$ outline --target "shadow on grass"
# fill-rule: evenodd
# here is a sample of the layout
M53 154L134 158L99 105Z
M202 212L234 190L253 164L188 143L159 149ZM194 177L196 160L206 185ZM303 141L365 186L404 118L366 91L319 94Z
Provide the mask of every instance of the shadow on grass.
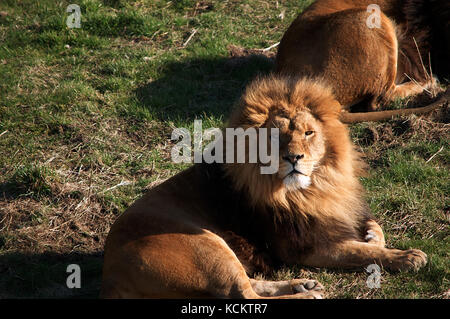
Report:
M0 299L5 298L98 298L100 289L103 258L102 254L98 253L87 254L79 253L60 253L48 252L40 254L16 252L0 254ZM67 273L67 266L71 264L76 264L80 266L81 272L81 288L77 288L69 289L66 284L67 277L72 273Z
M0 255L0 299L7 298L46 298L85 299L98 298L100 290L103 258L101 253L84 254L80 253L60 253L47 252L42 254L10 253ZM435 293L440 293L445 279L445 270L433 264L422 269L418 273L410 272L403 273L389 272L391 280L419 280ZM284 267L274 272L272 280L286 280L292 278L277 278L276 273L285 270L299 275L302 269L307 270L318 275L324 271L328 274L335 276L345 275L350 276L365 273L365 268L349 269L321 269L297 266ZM69 289L66 284L67 277L71 274L66 272L69 264L76 264L80 266L81 272L81 288ZM382 276L386 276L384 270ZM301 276L293 276L300 278Z
M198 117L209 118L221 120L228 115L234 104L241 95L246 84L258 75L268 74L272 69L274 64L274 60L263 55L252 54L247 56L224 58L189 59L179 62L167 62L158 73L164 76L139 88L135 92L141 106L148 109L154 118L162 121L189 122Z

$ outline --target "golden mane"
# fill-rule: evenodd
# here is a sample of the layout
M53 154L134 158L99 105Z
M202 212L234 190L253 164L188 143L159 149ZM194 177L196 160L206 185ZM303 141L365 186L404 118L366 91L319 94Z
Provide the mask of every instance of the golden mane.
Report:
M351 142L347 127L339 121L341 106L332 95L331 90L320 81L305 78L300 79L272 76L258 79L248 86L237 107L231 117L227 127L247 129L251 127L258 128L265 126L270 113L278 108L289 109L305 109L321 122L326 143L326 153L319 166L311 177L312 185L306 189L289 192L283 187L282 182L274 175L261 175L259 169L261 164L225 164L225 172L232 180L237 191L247 191L253 206L266 205L277 210L301 213L306 219L310 216L326 224L336 223L354 226L359 222L358 213L363 210L362 189L357 177L361 173L363 165Z

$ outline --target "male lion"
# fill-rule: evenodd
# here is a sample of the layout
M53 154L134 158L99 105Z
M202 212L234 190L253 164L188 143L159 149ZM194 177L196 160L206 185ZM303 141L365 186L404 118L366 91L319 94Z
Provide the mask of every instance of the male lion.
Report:
M430 89L439 90L432 73L444 81L450 81L450 1L446 0L317 0L296 18L282 38L276 58L277 73L321 78L331 87L336 98L346 110L375 110L378 105L400 98L416 95ZM367 113L364 118L358 120L378 120L401 114L422 113L429 111L434 108L415 108L383 113ZM345 114L345 122L353 122L353 114ZM441 104L435 104L435 108Z
M330 89L315 81L304 79L297 81L286 78L270 77L254 81L246 90L228 125L234 128L279 128L279 171L270 175L260 175L261 163L197 164L153 188L119 217L112 227L106 241L101 296L105 298L173 298L196 297L243 298L321 298L323 286L314 280L300 279L274 282L250 279L248 275L256 271L264 272L281 265L296 265L358 269L374 263L391 270L418 269L426 264L426 256L422 251L413 249L405 251L385 248L383 232L371 216L363 197L363 191L358 179L358 173L362 171L362 164L350 140L346 126L339 121L340 105L333 97Z

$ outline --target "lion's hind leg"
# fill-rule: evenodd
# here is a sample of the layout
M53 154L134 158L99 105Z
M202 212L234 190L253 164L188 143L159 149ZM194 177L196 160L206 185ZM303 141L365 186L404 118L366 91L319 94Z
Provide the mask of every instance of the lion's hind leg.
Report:
M260 280L250 279L250 282L254 291L260 296L267 297L275 297L279 296L288 295L304 294L306 298L309 294L312 298L321 299L324 289L322 285L318 282L314 280L304 279L297 279L281 281L274 281Z
M314 280L299 279L295 279L287 281L275 281L255 280L248 277L244 267L231 249L222 238L206 230L208 236L208 240L213 240L215 245L207 245L214 248L208 251L208 260L214 260L216 264L204 268L209 276L210 286L220 287L220 289L212 288L212 296L225 298L272 299L322 299L323 295L323 286Z
M179 225L178 232L171 232L156 234L140 237L136 240L127 242L123 245L118 245L112 238L105 259L102 294L102 298L244 298L249 299L272 298L321 298L321 293L317 290L320 286L305 282L302 289L301 284L294 281L291 285L294 289L275 296L267 296L259 295L254 289L244 267L232 250L221 237L207 230L198 228L183 228Z
M400 84L394 84L391 89L386 93L387 101L393 101L399 98L401 99L409 97L413 97L417 95L422 94L425 90L434 88L433 84L427 83L416 83L412 81L410 81Z

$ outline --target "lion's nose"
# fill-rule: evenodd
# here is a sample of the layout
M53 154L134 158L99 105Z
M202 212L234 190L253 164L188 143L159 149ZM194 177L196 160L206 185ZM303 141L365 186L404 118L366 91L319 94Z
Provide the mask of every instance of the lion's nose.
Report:
M290 154L288 155L283 157L283 159L289 161L293 164L294 164L298 161L302 159L304 156L304 154Z

